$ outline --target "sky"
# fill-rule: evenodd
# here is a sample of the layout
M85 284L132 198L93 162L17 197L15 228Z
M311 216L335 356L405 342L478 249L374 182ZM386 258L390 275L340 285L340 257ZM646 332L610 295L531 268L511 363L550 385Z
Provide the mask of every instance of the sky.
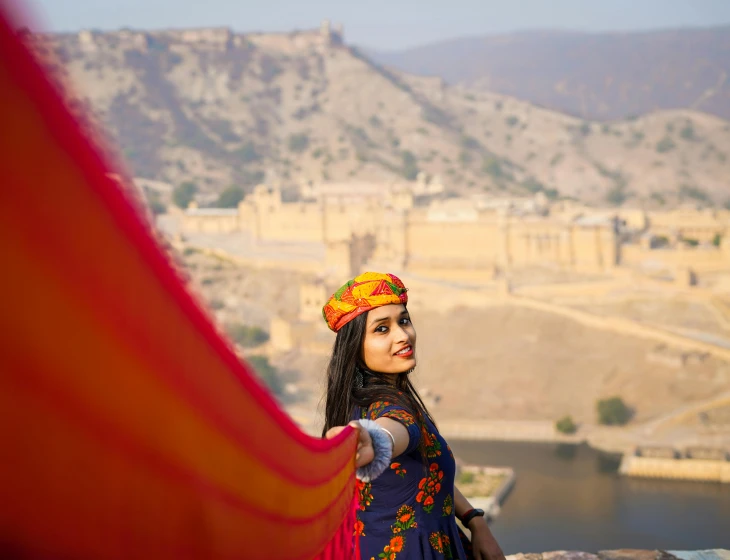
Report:
M82 29L112 30L122 28L153 29L218 26L230 27L236 31L287 31L317 27L322 19L344 24L346 43L384 50L396 50L463 36L497 34L521 30L554 29L591 32L606 31L627 31L696 26L730 25L730 0L366 0L24 0L34 15L32 28L50 31L76 31Z

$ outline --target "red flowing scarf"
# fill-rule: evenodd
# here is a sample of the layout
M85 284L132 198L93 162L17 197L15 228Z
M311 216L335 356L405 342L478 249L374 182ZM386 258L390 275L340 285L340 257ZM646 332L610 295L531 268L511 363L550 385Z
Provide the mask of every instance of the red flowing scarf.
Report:
M66 106L42 67L0 9L0 452L0 558L136 559L340 559L353 558L355 434L349 429L333 440L314 439L301 432L239 359L185 286L130 199L109 175L111 170Z

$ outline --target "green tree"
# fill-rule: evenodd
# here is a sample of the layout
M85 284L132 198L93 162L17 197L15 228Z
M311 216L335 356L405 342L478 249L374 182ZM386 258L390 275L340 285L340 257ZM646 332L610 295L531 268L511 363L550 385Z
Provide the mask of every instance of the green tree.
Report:
M235 185L231 185L220 194L216 203L216 206L222 208L234 208L244 199L244 191L242 187Z
M577 426L570 415L568 415L563 417L556 422L556 429L560 432L566 434L574 434L577 430Z
M269 389L273 393L276 395L281 395L283 391L283 384L280 379L278 370L270 364L268 358L264 356L250 356L246 358L247 363L253 368L258 376Z
M597 401L597 410L599 422L604 425L624 425L629 421L631 414L629 409L620 397L617 396Z
M198 191L197 187L194 183L187 181L189 182L184 182L174 189L172 196L173 202L179 207L183 209L188 207L189 203L193 201L195 195Z

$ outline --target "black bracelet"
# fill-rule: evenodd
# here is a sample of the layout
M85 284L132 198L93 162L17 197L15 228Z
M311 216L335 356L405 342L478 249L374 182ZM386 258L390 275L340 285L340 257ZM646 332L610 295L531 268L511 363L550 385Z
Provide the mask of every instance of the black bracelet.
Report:
M465 514L460 520L462 524L465 528L468 528L468 525L473 518L480 516L484 516L485 514L483 510L477 508L473 508L465 513Z

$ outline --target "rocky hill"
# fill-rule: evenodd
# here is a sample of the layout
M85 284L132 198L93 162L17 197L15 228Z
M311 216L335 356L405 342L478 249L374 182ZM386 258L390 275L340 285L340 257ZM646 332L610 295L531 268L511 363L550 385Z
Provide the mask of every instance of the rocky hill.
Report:
M683 200L721 204L727 202L730 171L730 123L712 115L685 110L659 112L636 118L600 123L571 117L508 96L447 85L442 79L417 77L384 68L343 43L341 34L324 25L322 30L276 34L236 34L225 28L150 32L130 31L35 36L29 39L67 85L74 106L107 131L134 175L176 184L193 180L205 202L232 183L249 187L266 178L292 182L339 180L413 180L421 172L439 177L448 190L523 193L545 192L550 197L569 196L596 203L618 204L635 198L658 206Z
M619 33L524 32L498 36L468 37L435 43L402 51L370 53L374 60L411 73L442 76L449 84L461 84L509 95L580 117L605 120L618 119L664 109L692 108L730 119L730 26L704 29L681 29L647 32Z

